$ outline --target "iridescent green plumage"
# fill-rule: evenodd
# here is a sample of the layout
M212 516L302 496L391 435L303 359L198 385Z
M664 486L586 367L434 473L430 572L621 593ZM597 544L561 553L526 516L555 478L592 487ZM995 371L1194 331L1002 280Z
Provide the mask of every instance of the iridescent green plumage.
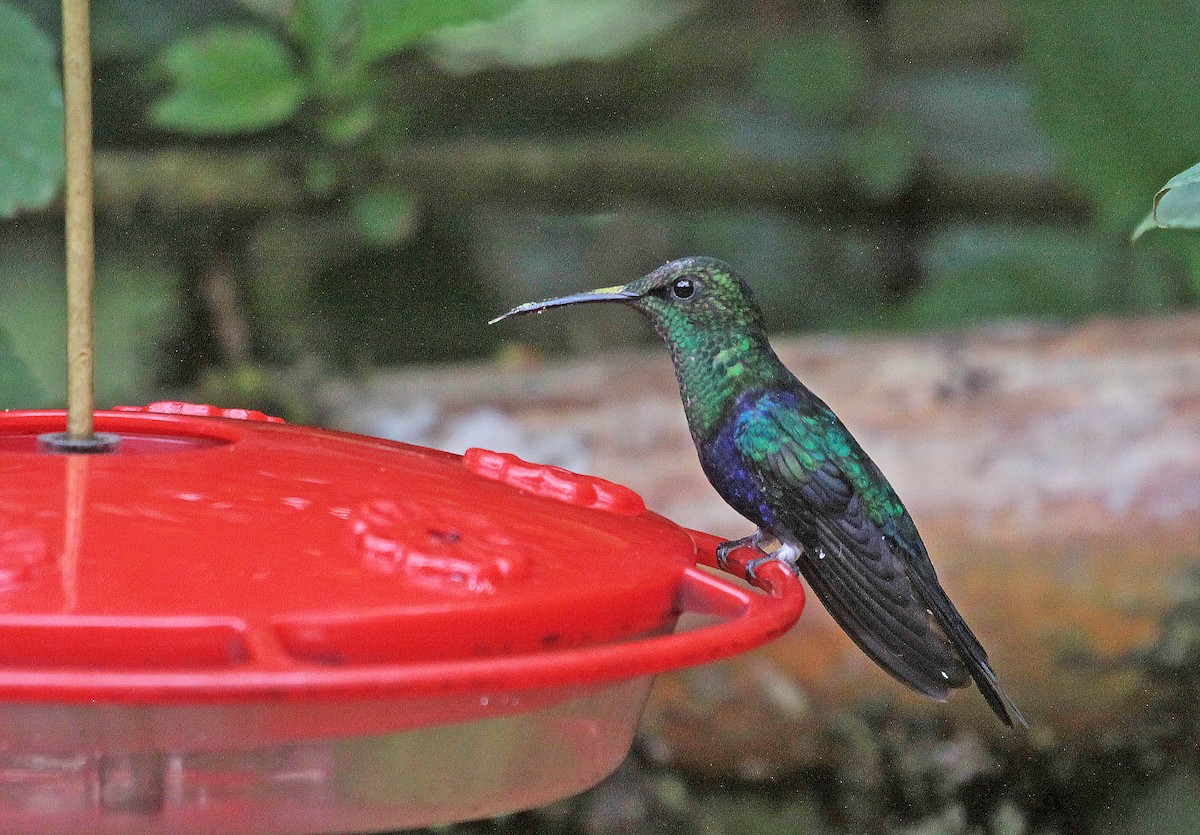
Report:
M913 521L890 484L833 412L784 367L769 344L763 319L746 284L725 264L710 258L684 258L624 285L520 306L504 316L569 304L612 301L628 304L647 316L669 347L693 439L705 474L725 500L760 528L754 536L721 546L722 559L733 547L779 542L779 547L749 565L775 558L803 574L838 623L875 662L905 684L938 700L973 680L995 712L1007 724L1025 721L998 682L984 650L941 587Z

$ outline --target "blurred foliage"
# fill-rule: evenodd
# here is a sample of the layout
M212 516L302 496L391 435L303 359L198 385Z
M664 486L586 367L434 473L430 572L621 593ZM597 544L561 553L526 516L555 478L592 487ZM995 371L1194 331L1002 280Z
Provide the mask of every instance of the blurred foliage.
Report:
M1181 290L1155 258L1138 258L1132 266L1121 261L1129 256L1118 252L1104 236L1069 229L989 225L948 228L934 238L926 249L923 262L927 283L907 314L917 323L953 326L1014 315L1049 317L1079 317L1107 313L1156 310L1178 303Z
M1104 820L1097 828L1098 835L1191 835L1200 830L1200 775L1192 771L1182 771L1168 777L1155 786L1134 788L1124 787L1109 802L1108 812Z
M1193 92L1200 88L1200 4L1192 0L1163 0L1152 5L1130 0L1063 0L1053 3L1025 0L1019 6L1024 27L1026 52L1039 120L1065 161L1064 170L1084 187L1107 219L1128 229L1144 214L1145 196L1153 193L1165 179L1194 161L1200 145L1200 100Z
M202 385L209 391L286 401L263 369L328 363L342 368L487 356L503 339L535 340L548 351L589 349L648 334L635 320L615 328L583 312L551 330L516 324L502 333L481 324L509 303L626 279L670 257L697 252L723 257L742 269L766 307L771 328L940 328L1007 316L1079 317L1193 305L1200 298L1200 238L1154 235L1130 249L1124 235L1146 204L1144 197L1195 159L1200 146L1200 107L1187 91L1200 74L1195 0L1173 0L1151 10L1133 0L1020 1L1008 22L986 19L977 1L891 0L870 14L862 4L798 2L747 6L716 0L108 0L93 9L98 149L150 159L169 150L178 165L202 172L238 154L281 174L280 198L260 181L243 206L225 193L210 204L202 173L170 187L197 192L179 196L130 186L145 198L99 216L113 251L101 253L110 277L126 245L111 229L165 243L162 254L135 257L151 273L170 277L145 299L112 293L131 305L121 331L143 342L125 384ZM0 78L51 83L56 108L55 5L44 0L0 0ZM33 160L4 144L20 140L44 157L48 191L11 206L44 204L61 176L60 116L9 106L0 112L0 212L6 202L5 165ZM46 214L0 237L13 274L43 270L60 243L56 223ZM12 340L45 387L59 381L57 343L47 323L10 323ZM1187 225L1196 214L1194 169L1171 181L1157 200L1163 225ZM41 291L23 279L4 280L29 316L50 316L55 302L31 303ZM214 265L227 272L233 307L215 311L209 297ZM1016 183L1026 203L1010 197L992 218L994 193ZM247 347L223 345L231 316ZM3 238L27 236L28 251L6 245Z
M1150 227L1147 221L1137 222L1145 211L1145 199L1168 177L1193 161L1200 146L1200 100L1188 92L1200 88L1200 4L1192 0L1166 0L1151 7L1133 0L1067 0L1054 4L1025 0L1020 5L1027 59L1039 120L1066 163L1062 169L1083 187L1099 211L1101 221L1115 229L1134 229L1135 239ZM1200 297L1200 241L1185 236L1153 242L1159 250L1172 250L1190 275L1189 303ZM1170 199L1166 212L1179 209L1186 216L1192 187L1182 181L1183 188Z
M388 86L394 70L384 63L400 54L435 43L440 61L463 73L496 63L556 63L584 56L613 55L651 36L680 16L682 6L665 3L631 4L624 0L593 4L506 0L362 0L350 3L328 0L302 0L292 3L250 2L245 5L262 18L257 25L221 26L177 40L164 51L161 64L172 86L152 107L151 114L158 126L201 135L232 134L293 126L301 136L320 139L297 144L311 194L332 201L332 219L278 216L265 219L254 239L267 262L247 293L265 323L269 339L285 358L299 350L315 350L341 364L402 361L417 343L427 346L425 359L449 358L483 350L488 340L464 314L463 304L487 295L466 275L451 284L421 280L447 263L430 264L426 243L439 232L424 227L417 195L373 178L379 155L389 153L408 135L419 100L396 100ZM285 230L300 226L318 236L309 243L307 269L297 269L296 261L266 251L290 239ZM558 10L549 29L543 13ZM449 305L458 315L443 315Z
M920 146L917 130L910 120L892 117L869 126L853 137L844 149L843 158L860 194L879 201L898 196L911 182L918 163Z
M356 227L366 242L381 246L395 245L410 237L414 229L414 199L410 193L381 187L367 187L360 194L354 205L354 215Z
M26 362L20 355L5 328L0 327L0 410L28 406L42 401L44 393L30 371Z
M166 48L160 63L172 87L151 106L151 117L161 127L198 135L228 135L276 128L294 122L301 136L319 138L296 147L307 170L306 183L313 196L334 199L343 220L323 227L322 245L332 252L350 251L360 246L400 246L417 231L417 201L412 192L382 183L363 184L383 149L391 147L406 134L411 117L404 106L384 99L387 76L376 64L421 45L442 29L502 16L516 6L516 0L354 0L298 0L289 3L252 0L244 5L260 16L260 22L238 26L218 25L197 35L186 35ZM304 317L278 317L276 313L299 313L294 300L307 295L312 276L293 272L287 283L266 279L253 292L269 321L273 342L309 343L319 335L306 327ZM290 340L283 331L299 331Z
M165 52L163 64L174 83L174 90L155 104L151 111L153 119L158 125L183 132L202 135L250 131L277 126L295 116L305 98L306 87L293 64L290 52L284 44L265 31L220 27L175 43Z
M61 184L63 173L63 113L61 85L55 63L55 48L27 14L5 2L0 2L0 107L0 217L11 217L22 209L35 209L44 206L54 198ZM8 330L0 323L0 410L39 401L44 395Z
M801 116L828 116L842 114L856 107L867 87L869 70L862 47L849 39L830 33L811 33L773 43L764 51L756 75L756 89L768 102Z
M104 0L90 4L93 61L99 64L120 60L141 61L154 54L176 39L190 32L201 31L211 26L235 23L246 17L238 0L210 0L200 3L189 0L158 0L152 3L141 0ZM60 30L59 3L42 0L8 0L25 8L47 32L56 33ZM102 81L102 74L93 80Z
M365 0L363 11L362 46L363 60L372 61L392 55L417 45L448 27L458 27L475 22L489 21L509 13L516 5L515 0L457 0L453 2L426 0ZM356 5L343 0L324 0L313 5L314 17L322 17L329 22L338 21L332 26L325 24L326 31L337 31L345 24L338 20L339 8Z
M628 0L523 0L507 15L491 20L481 18L432 34L433 56L441 68L454 73L476 72L489 67L537 68L578 60L596 61L614 58L648 42L674 27L695 5L687 0L657 0L653 2L632 2Z
M252 2L247 4L265 18L261 25L236 27L220 26L173 43L163 55L163 68L174 86L151 110L157 125L196 134L231 134L279 126L297 116L306 101L317 104L313 118L322 139L334 146L359 144L378 123L377 80L370 75L370 64L420 45L440 29L499 16L511 10L517 0L405 0L297 0L285 3Z
M312 335L317 354L342 366L363 369L376 365L403 363L411 357L411 345L422 345L425 360L440 361L485 353L493 334L481 325L495 314L487 304L488 294L460 242L465 231L446 219L437 227L430 227L404 249L362 246L319 272L313 283L311 308L324 325ZM443 282L438 276L444 273L458 278L454 283Z
M139 242L123 241L119 248L101 242L101 253L96 266L96 401L104 406L152 399L160 364L166 359L157 349L165 335L179 322L177 299L178 276L166 268L162 249ZM16 354L26 362L31 374L16 373L20 387L10 389L14 399L8 400L0 387L0 405L25 407L62 404L65 387L66 365L66 295L63 254L43 249L38 241L8 239L0 243L0 263L21 264L20 271L4 277L4 304L0 306L0 332L7 330Z
M11 217L22 209L44 207L56 194L63 178L63 115L62 92L53 44L24 12L0 0L0 150L0 217Z
M918 159L919 135L913 120L890 109L869 107L873 93L868 49L858 40L839 33L812 32L773 40L762 50L753 73L752 90L761 102L790 117L793 134L799 125L817 129L811 140L847 171L859 196L880 200L894 198L909 185ZM836 126L841 132L833 136L819 130L822 125ZM777 132L771 144L778 144L782 138Z

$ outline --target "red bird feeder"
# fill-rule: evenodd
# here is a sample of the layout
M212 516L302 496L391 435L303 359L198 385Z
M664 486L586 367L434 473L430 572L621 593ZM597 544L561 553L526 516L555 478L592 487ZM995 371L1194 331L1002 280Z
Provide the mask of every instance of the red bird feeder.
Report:
M289 426L258 413L173 403L93 414L91 346L92 251L88 21L86 0L63 0L67 167L68 313L68 412L0 411L0 833L314 833L397 829L482 817L547 803L593 785L625 757L654 674L747 650L787 630L803 609L803 589L788 569L769 563L757 575L768 595L729 584L696 564L713 565L715 538L688 531L646 510L637 494L609 482L477 449L461 456L346 434ZM702 615L695 629L675 631L682 615Z
M803 588L789 571L770 563L759 574L767 595L727 582L696 564L713 565L715 538L684 529L646 510L636 493L609 482L477 449L457 455L341 433L285 425L255 413L162 403L147 410L96 413L96 429L120 438L115 451L99 454L55 453L38 437L65 427L63 412L0 412L0 830L7 832L236 833L365 831L413 827L498 814L549 802L593 785L624 758L655 673L745 651L787 630L803 609ZM675 631L681 615L701 615L693 629Z

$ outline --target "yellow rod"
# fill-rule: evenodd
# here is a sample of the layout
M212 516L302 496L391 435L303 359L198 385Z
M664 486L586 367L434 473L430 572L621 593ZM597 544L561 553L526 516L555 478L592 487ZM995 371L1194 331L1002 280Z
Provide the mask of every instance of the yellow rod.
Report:
M66 173L65 212L67 291L67 434L72 439L85 440L93 438L94 385L93 334L94 237L93 217L91 71L89 25L89 0L62 0Z

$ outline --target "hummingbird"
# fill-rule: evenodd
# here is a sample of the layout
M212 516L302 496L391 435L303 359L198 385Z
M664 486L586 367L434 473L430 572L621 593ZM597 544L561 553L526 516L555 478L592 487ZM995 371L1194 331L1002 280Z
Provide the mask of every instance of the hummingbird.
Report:
M750 580L765 562L775 559L803 577L838 624L878 666L909 688L940 701L972 681L1003 724L1028 723L999 682L984 649L942 587L914 522L889 482L832 410L785 367L769 343L763 316L747 284L728 264L706 256L677 259L626 284L520 305L488 323L562 306L590 303L620 303L643 313L669 348L691 435L704 473L723 500L758 527L752 535L720 544L716 553L723 568L731 552L743 546L761 552L745 566Z

